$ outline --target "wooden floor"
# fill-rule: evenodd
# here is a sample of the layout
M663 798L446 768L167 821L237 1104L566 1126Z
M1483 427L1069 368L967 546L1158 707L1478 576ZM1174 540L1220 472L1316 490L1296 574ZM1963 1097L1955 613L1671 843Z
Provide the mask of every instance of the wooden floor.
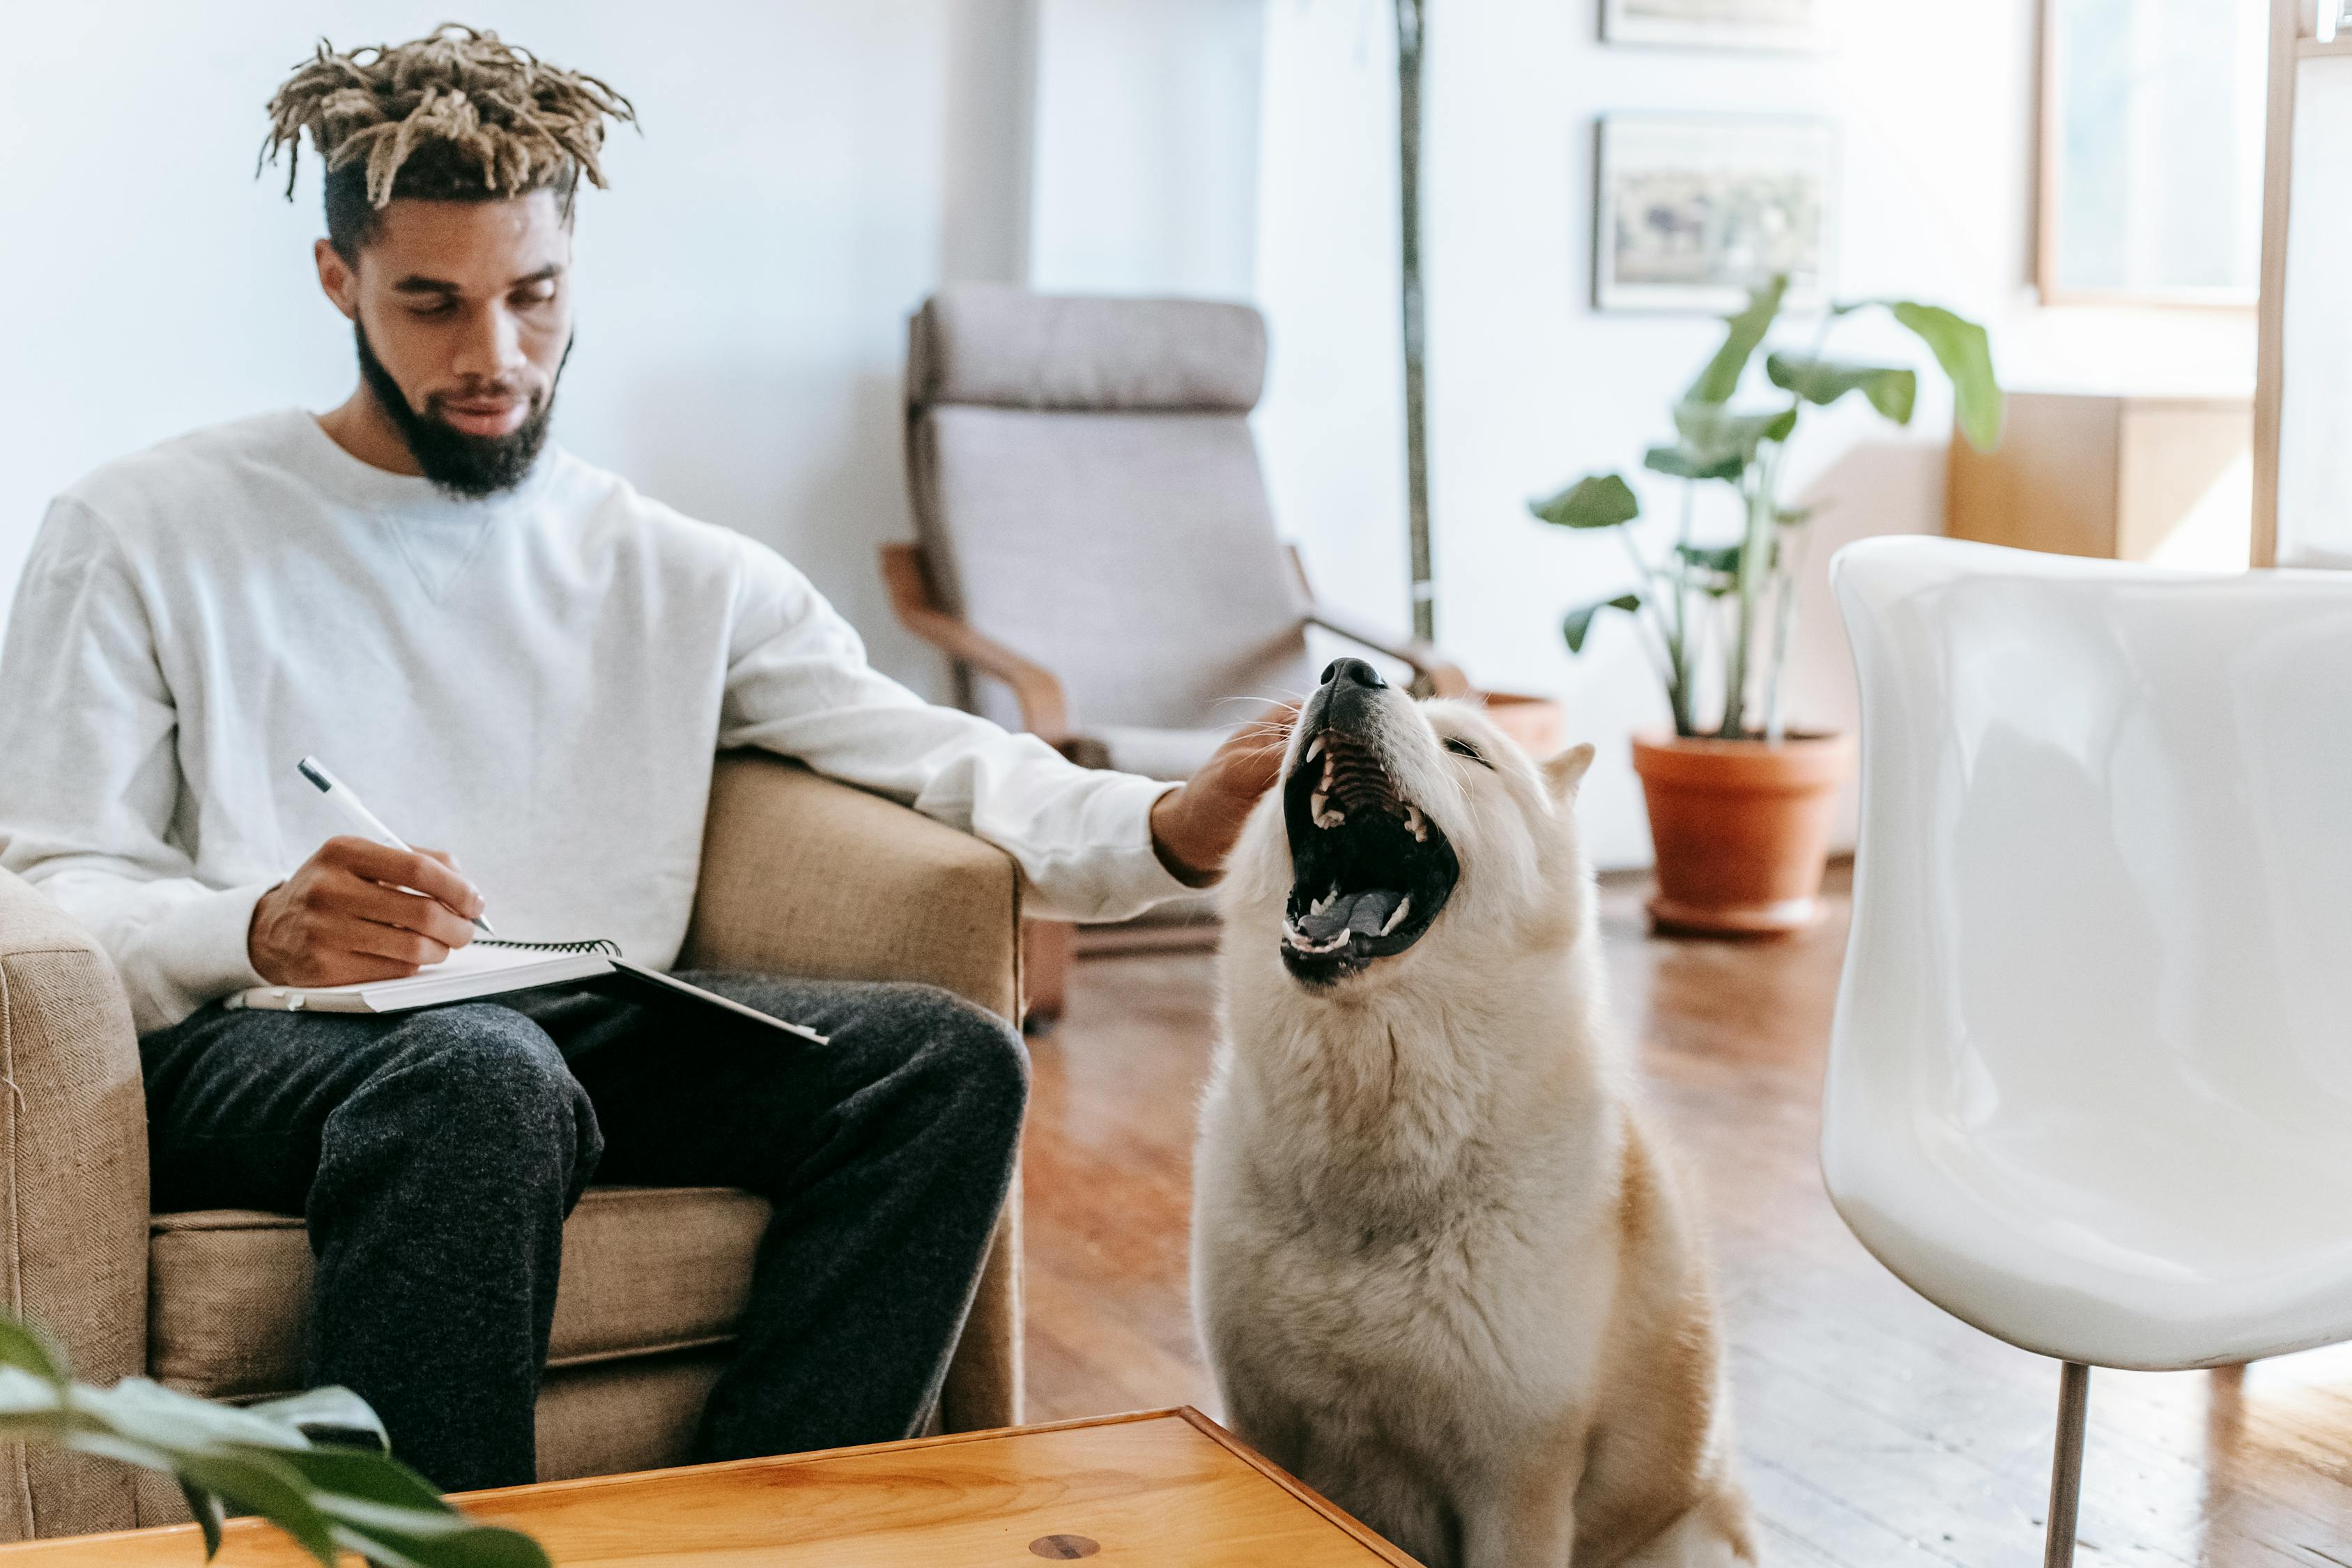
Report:
M1603 918L1618 1018L1707 1202L1729 1329L1747 1480L1764 1530L1766 1562L1795 1568L2004 1568L2038 1563L2057 1379L2055 1365L1987 1338L1936 1310L1881 1269L1848 1234L1828 1204L1816 1170L1819 1085L1844 934L1844 904L1812 935L1772 945L1656 940L1645 933L1636 883L1604 888ZM1038 1069L1026 1171L1031 1419L1183 1403L1221 1413L1195 1343L1186 1301L1189 1160L1195 1100L1212 1047L1212 961L1203 952L1090 957L1078 963L1066 1023L1034 1050ZM2079 1563L2352 1568L2352 1355L2339 1350L2260 1363L2240 1373L2094 1373Z

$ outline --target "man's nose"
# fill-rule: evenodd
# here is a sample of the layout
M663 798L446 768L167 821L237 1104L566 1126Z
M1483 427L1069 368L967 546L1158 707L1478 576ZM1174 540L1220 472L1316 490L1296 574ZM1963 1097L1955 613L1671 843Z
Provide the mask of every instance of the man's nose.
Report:
M461 341L453 370L470 379L499 383L520 370L527 361L520 341L519 326L508 310L493 309L482 312Z
M1372 689L1384 689L1388 684L1374 667L1363 659L1353 658L1343 658L1333 661L1322 672L1321 683L1327 686L1348 683Z

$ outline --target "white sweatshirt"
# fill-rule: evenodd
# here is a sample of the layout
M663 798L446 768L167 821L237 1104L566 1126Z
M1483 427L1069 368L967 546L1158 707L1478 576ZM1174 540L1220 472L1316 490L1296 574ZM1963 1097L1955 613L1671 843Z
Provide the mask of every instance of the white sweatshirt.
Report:
M1119 919L1183 889L1153 852L1148 811L1167 784L1073 766L1041 742L922 700L866 666L860 639L801 574L771 550L724 529L690 521L552 446L516 492L472 503L360 462L296 409L205 429L102 468L53 502L24 571L0 655L0 866L26 877L89 929L114 959L142 1033L177 1021L208 1000L257 984L246 944L254 901L345 826L294 765L314 753L407 841L456 853L502 936L530 940L614 939L635 960L665 968L675 961L691 910L715 751L757 745L897 799L1009 850L1046 912L1081 919Z

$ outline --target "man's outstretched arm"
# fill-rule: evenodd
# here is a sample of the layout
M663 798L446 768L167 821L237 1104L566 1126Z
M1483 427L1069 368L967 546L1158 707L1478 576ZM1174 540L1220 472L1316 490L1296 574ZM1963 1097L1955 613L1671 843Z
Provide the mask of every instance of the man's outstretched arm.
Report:
M857 635L795 569L762 547L744 542L745 573L722 715L721 747L753 745L800 759L823 773L879 792L1002 847L1019 862L1040 914L1090 921L1118 920L1215 879L1251 805L1275 777L1286 725L1254 725L1227 743L1191 784L1181 785L1075 765L1034 736L1013 734L974 715L929 704L868 666Z

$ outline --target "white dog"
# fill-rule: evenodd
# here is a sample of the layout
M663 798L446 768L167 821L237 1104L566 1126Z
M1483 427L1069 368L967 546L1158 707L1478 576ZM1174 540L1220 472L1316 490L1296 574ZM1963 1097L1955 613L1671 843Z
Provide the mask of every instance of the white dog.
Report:
M1208 1092L1195 1170L1194 1305L1230 1418L1244 1438L1433 1568L1673 1568L1753 1562L1746 1505L1734 1476L1722 1356L1703 1247L1606 1037L1591 882L1573 823L1573 795L1593 752L1581 745L1538 767L1471 705L1409 700L1360 660L1339 660L1299 717L1276 790L1249 821L1224 880L1222 971L1225 1045Z

